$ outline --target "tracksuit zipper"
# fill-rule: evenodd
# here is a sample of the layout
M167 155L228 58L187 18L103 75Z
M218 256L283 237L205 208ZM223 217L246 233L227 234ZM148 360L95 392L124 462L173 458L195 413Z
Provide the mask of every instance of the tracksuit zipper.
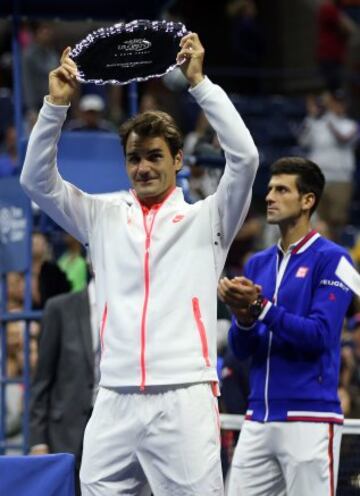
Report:
M276 278L276 286L273 298L273 302L276 306L277 303L279 288L285 274L287 266L290 260L292 254L298 253L300 249L302 249L307 242L317 234L315 230L311 230L303 239L296 244L295 248L290 247L283 257L283 258L279 266L279 254L277 254L277 258L276 269L277 273ZM269 401L268 397L270 369L270 362L273 332L269 331L269 336L267 356L265 381L264 392L265 412L264 421L267 421L269 416Z
M151 239L151 235L155 219L158 209L154 209L145 212L143 211L143 220L146 237L145 240L144 272L144 280L145 286L143 308L141 322L141 348L140 359L141 377L140 390L144 391L146 382L146 365L145 361L146 341L146 322L150 288L150 273L149 262ZM152 217L150 227L148 227L147 216L152 213Z
M151 235L156 215L161 207L169 197L175 190L174 186L162 201L162 202L155 205L149 209L141 204L134 190L131 190L131 192L138 203L142 211L145 236L145 245L144 268L144 296L142 313L141 324L141 341L140 362L141 376L140 389L142 392L145 388L146 382L146 351L145 347L146 343L146 322L150 288L150 263L149 259L150 255ZM148 227L147 217L150 213L152 216L150 227Z
M270 368L270 363L273 332L270 330L269 335L266 366L266 371L264 393L265 408L265 412L264 421L268 421L269 413L269 403L268 394L269 390ZM279 255L277 255L277 262L276 267L277 271L276 284L275 290L273 298L273 302L276 306L277 302L278 292L291 256L292 251L288 251L284 256L279 266Z

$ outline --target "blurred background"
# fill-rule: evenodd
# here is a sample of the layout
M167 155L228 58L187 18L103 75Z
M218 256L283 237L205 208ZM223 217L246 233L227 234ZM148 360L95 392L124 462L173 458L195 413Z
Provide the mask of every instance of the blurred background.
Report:
M95 2L87 2L86 7L64 1L58 9L49 6L44 17L40 2L12 2L5 0L0 4L0 271L2 282L0 298L1 320L1 390L0 453L28 453L31 448L29 421L31 417L31 385L36 373L42 328L42 312L48 300L57 295L85 290L91 277L86 257L86 249L59 228L33 204L27 205L17 184L28 138L47 90L49 71L56 67L64 46L73 46L93 30L137 17L181 21L189 30L197 32L206 49L205 73L228 92L251 132L260 152L260 167L255 184L250 212L230 251L225 269L227 276L239 275L248 256L277 240L277 231L266 225L264 200L270 164L278 158L293 155L307 156L319 164L328 180L325 194L313 223L321 234L345 246L352 255L356 267L360 269L360 0L224 0L219 2L180 0L149 2L118 2L111 7L102 1L104 17ZM126 86L82 84L69 112L59 150L59 168L64 177L91 193L125 194L128 187L117 131L119 125L136 110L161 109L174 115L185 136L185 164L179 180L189 202L200 200L215 191L224 165L222 153L213 131L187 91L187 85L178 69L163 78ZM360 304L355 297L344 325L339 395L347 418L360 418ZM236 363L227 348L226 339L230 318L227 308L219 304L218 321L219 374L222 390L220 404L222 413L242 414L246 408L248 366ZM338 495L358 494L360 487L360 458L353 454L360 449L359 428L357 433L344 436ZM224 473L229 465L238 432L226 429L222 436Z

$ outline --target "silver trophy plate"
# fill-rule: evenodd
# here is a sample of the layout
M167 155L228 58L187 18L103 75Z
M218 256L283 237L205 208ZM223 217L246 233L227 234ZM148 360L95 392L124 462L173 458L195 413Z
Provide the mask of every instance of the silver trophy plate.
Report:
M180 40L187 32L185 26L179 22L140 20L135 20L129 23L121 23L108 27L99 29L91 33L74 47L69 56L77 63L79 81L102 85L107 83L124 85L134 81L144 81L151 78L160 77L177 67L176 56L180 49L179 44Z

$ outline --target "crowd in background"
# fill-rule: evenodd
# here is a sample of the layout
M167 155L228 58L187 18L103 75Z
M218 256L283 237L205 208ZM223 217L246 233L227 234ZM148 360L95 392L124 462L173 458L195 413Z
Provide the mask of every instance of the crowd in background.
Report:
M359 120L353 114L346 89L346 49L350 39L359 29L359 24L333 1L319 2L317 17L319 31L316 53L323 84L312 93L300 95L304 110L301 123L291 129L293 142L299 152L313 160L322 168L327 180L327 187L314 226L321 234L347 246L358 269L360 269L360 207L360 199ZM172 78L163 81L155 80L140 86L139 111L161 109L172 113L184 127L186 166L189 172L189 194L192 201L200 200L214 192L221 175L221 167L208 167L205 161L221 163L222 153L215 136L203 114L185 113L187 98L181 80ZM46 301L54 295L85 289L88 281L88 269L85 250L76 240L55 228L50 233L33 232L32 284L32 304L34 309L43 309ZM232 61L240 67L254 70L240 75L238 83L231 81L231 91L248 97L250 103L261 96L262 84L258 71L266 57L267 43L266 32L258 15L257 1L249 0L231 0L224 3L224 17L229 27L229 51ZM24 23L21 30L22 61L24 97L24 127L26 136L32 128L48 86L48 72L58 65L60 47L69 40L55 39L54 24L50 22ZM127 116L126 91L121 87L82 86L65 127L69 131L116 132L119 125ZM355 298L344 324L341 373L339 383L339 393L346 418L360 418L360 302ZM218 328L219 374L222 390L221 411L231 413L245 413L247 392L247 364L239 364L228 350L226 338L231 318L227 308L220 304L218 314ZM18 174L21 167L12 112L11 56L9 42L0 45L0 178ZM276 230L266 226L264 212L255 202L244 225L236 237L229 253L225 270L228 276L239 275L249 255L269 245L277 236ZM23 322L19 321L7 324L7 373L10 378L19 377L23 370ZM14 439L21 432L22 390L20 385L12 384L7 389L7 437ZM18 312L24 308L24 274L10 272L7 276L7 311ZM33 322L30 334L31 369L36 368L38 335L41 331L41 322ZM224 465L228 463L234 441L223 435ZM188 157L202 157L201 166ZM179 9L168 14L179 16ZM79 38L87 31L85 26ZM290 102L293 95L286 95Z

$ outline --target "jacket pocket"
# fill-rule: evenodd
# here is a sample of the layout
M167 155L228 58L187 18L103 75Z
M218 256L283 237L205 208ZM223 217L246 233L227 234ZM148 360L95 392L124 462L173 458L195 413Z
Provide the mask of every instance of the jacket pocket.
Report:
M205 361L207 367L211 367L209 356L208 342L207 339L206 330L202 319L199 300L196 296L192 300L192 304L193 312L197 328L199 333L201 344L202 350L202 354Z

